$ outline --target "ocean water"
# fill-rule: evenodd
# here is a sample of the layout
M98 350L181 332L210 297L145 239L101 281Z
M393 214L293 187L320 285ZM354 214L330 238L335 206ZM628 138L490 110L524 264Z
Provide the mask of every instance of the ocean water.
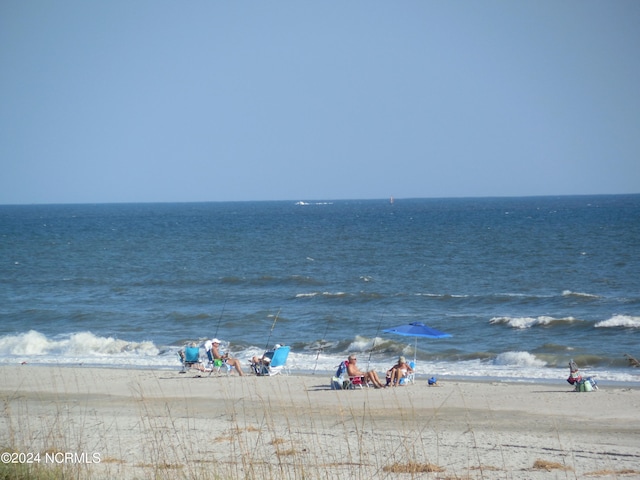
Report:
M585 374L596 375L600 382L640 382L640 369L629 368L624 353L640 358L640 195L607 196L335 201L0 206L0 363L118 366L138 368L179 368L177 351L188 342L220 337L228 352L244 361L275 343L291 344L290 369L328 377L349 353L356 353L362 366L384 371L402 354L417 360L417 374L449 378L539 379L565 381L569 359L575 359ZM418 321L453 335L446 339L410 338L384 333L385 328Z

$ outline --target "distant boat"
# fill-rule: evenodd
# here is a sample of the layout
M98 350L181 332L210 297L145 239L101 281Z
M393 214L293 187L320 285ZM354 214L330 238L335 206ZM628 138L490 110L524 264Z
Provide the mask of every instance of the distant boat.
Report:
M390 204L394 204L394 198L392 195L390 198Z

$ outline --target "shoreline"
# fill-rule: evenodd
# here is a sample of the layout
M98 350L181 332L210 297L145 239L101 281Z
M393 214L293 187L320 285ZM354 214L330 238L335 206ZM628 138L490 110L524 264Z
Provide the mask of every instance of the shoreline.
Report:
M624 470L640 476L640 386L599 385L598 391L578 393L567 382L526 382L443 378L438 387L428 387L425 381L397 388L332 391L329 386L330 374L280 375L274 377L201 375L192 370L182 374L175 370L30 365L0 366L0 396L5 406L0 424L0 447L19 452L56 452L99 454L99 464L65 464L82 478L145 478L154 475L159 478L271 478L278 475L287 478L367 478L423 468L441 472L436 478L548 478L549 470L571 471L574 477L617 478ZM547 465L535 467L537 460Z
M0 363L0 369L10 367L60 368L81 369L127 370L139 371L179 372L180 366L117 365L103 364L95 364L51 363L26 362L24 363ZM553 385L568 384L563 377L550 378L495 376L468 376L452 374L453 375L435 375L439 380L448 381L478 383L495 383L534 384ZM595 378L598 384L614 388L627 388L640 389L640 381L600 380L598 373L592 374L587 373L582 376ZM315 371L302 369L296 369L290 376L329 378L333 375L334 371L324 370ZM417 376L417 382L427 380L432 374L419 374ZM244 373L251 375L248 371L248 364L243 364ZM630 367L624 370L635 370ZM563 367L562 372L569 369Z

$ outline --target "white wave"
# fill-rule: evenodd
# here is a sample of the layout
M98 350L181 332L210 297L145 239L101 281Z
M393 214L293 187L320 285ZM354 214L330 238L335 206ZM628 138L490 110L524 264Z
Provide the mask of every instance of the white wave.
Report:
M574 292L570 290L565 290L562 292L562 296L571 296L589 298L599 298L599 296L598 295L579 292Z
M507 352L490 361L485 360L449 361L418 361L415 368L418 382L422 382L433 376L446 383L448 379L464 379L526 381L540 380L553 382L566 387L567 368L546 367L544 362L527 352ZM8 354L6 348L10 337L2 337L0 341L0 364L14 364L23 362L38 364L75 365L127 368L149 368L180 371L181 366L177 353L180 347L171 347L157 353L137 354L129 352L106 355L86 354L75 355L67 353L30 355L22 354ZM319 380L329 382L339 363L347 358L348 353L356 353L361 369L376 370L381 376L396 362L398 352L391 354L369 353L374 339L356 338L349 346L348 352L329 354L321 351L291 350L287 364L292 374L314 374ZM627 368L610 370L594 368L586 372L590 376L596 376L601 387L606 387L606 382L619 382L640 384L640 370ZM230 349L231 356L240 359L247 373L251 356L262 354L264 346L251 346L240 350ZM31 338L32 348L44 340L44 345L57 344L57 340L51 340L36 331L12 337ZM413 358L413 345L408 345L403 354L408 358ZM375 338L376 350L390 340ZM135 343L130 341L130 345L143 345ZM43 351L44 346L37 351Z
M49 340L46 336L36 331L32 330L26 333L18 335L8 335L0 338L0 355L40 355L45 354L53 348L53 342Z
M347 296L347 292L328 292L327 291L320 293L316 292L304 293L299 293L294 296L297 298L306 298L304 297L310 298L315 297L320 295L326 297L342 297Z
M74 358L85 357L116 356L120 355L127 356L135 355L144 356L157 356L159 352L158 348L151 342L131 342L110 337L100 337L88 332L81 332L73 334L68 337L59 339L51 339L39 332L32 330L23 334L0 337L0 355L5 355L29 357L36 357L49 356Z
M415 296L423 296L433 298L441 298L445 299L450 298L469 298L470 296L466 294L444 294L422 293L416 293Z
M544 367L547 363L538 359L533 355L525 351L521 351L515 352L511 351L500 354L495 358L494 363L496 365L519 366L517 367L523 366L527 367L531 366L538 367Z
M61 342L61 345L70 353L104 355L133 354L147 356L154 356L158 355L159 351L152 342L132 342L116 339L112 337L98 337L89 332L82 332L72 335L67 342Z
M359 336L357 335L354 340L349 346L348 349L349 352L367 352L371 350L374 346L374 345L379 347L385 340L379 337L371 338Z
M158 348L151 342L133 342L97 336L89 332L82 332L63 338L48 338L35 330L19 335L8 335L0 338L0 364L13 364L20 363L99 366L126 368L151 368L177 371L182 367L178 356L179 346ZM566 386L567 368L547 367L545 362L526 352L505 352L492 360L444 361L418 361L416 367L417 378L420 383L433 375L445 383L448 378L466 379L525 381L539 380L556 382L560 385ZM347 358L348 353L357 353L360 369L373 369L382 375L395 363L399 354L405 355L408 359L413 358L413 342L408 342L400 351L395 343L391 349L384 346L395 342L387 338L356 337L343 353L327 353L310 349L292 350L287 364L293 374L313 374L328 382L340 362ZM640 369L613 369L596 368L585 371L587 375L596 376L601 387L607 381L640 384ZM240 349L231 348L230 354L241 361L247 373L250 358L263 352L264 346L250 346ZM374 343L376 354L369 354ZM229 351L226 342L223 351ZM201 353L204 359L204 349Z
M624 327L633 328L640 328L640 317L635 316L621 315L614 315L612 318L596 323L594 327L599 328Z
M491 324L505 324L513 328L524 329L542 325L548 325L554 322L562 321L571 322L575 321L576 318L570 317L559 319L547 316L531 317L505 317L494 317L488 322Z
M432 376L436 376L440 381L447 382L448 378L465 379L524 381L538 380L555 382L560 386L570 388L566 382L568 371L567 367L546 367L545 362L526 352L508 352L491 361L474 360L464 361L440 361L428 362L418 360L415 368L418 382L424 382ZM339 364L347 358L347 354L306 353L291 351L287 364L293 373L314 374L328 382ZM583 371L586 375L596 377L601 387L610 381L615 382L640 383L640 369L624 369L608 370L595 368ZM398 353L390 354L384 358L369 355L366 351L358 352L359 369L376 370L381 376L396 362ZM403 352L408 358L412 358L412 352Z

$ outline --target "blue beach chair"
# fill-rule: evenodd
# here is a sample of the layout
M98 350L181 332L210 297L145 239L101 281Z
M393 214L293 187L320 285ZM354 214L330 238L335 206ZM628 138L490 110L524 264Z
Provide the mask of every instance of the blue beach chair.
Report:
M271 353L272 355L269 363L264 363L260 365L260 368L254 368L255 373L260 376L271 376L279 374L284 371L289 374L286 364L290 350L290 346L281 346L272 352L267 352L264 356L268 358Z
M226 374L229 375L232 368L231 366L227 364L224 360L220 359L213 359L213 355L211 350L207 350L208 364L209 376L215 370L219 376L223 367L226 369Z
M186 373L188 368L196 368L201 371L203 371L204 367L203 363L200 359L200 349L192 344L192 345L185 347L184 351L179 352L182 362L182 369L180 373Z

